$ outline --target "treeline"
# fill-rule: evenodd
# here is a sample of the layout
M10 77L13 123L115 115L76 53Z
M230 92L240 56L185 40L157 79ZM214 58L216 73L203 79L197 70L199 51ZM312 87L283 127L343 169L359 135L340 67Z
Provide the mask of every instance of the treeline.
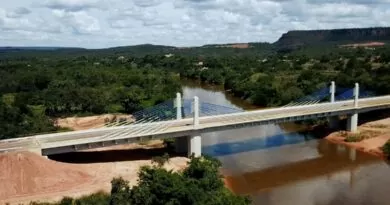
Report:
M225 89L236 96L260 106L276 106L285 104L304 96L308 95L321 88L327 86L330 81L336 81L337 86L353 88L355 82L359 82L362 88L376 92L378 94L388 94L390 91L390 64L389 46L384 48L374 50L361 48L357 49L337 49L316 57L306 54L314 51L309 49L304 52L303 50L284 55L256 56L238 56L234 55L225 57L191 57L175 56L171 57L157 56L146 56L137 62L140 64L147 64L157 68L163 68L180 74L181 78L187 78L199 80L207 83L224 85Z
M260 106L276 106L286 104L309 94L325 86L332 80L336 81L337 86L352 88L355 82L359 82L362 88L373 91L379 94L388 94L390 90L390 47L371 49L321 49L324 53L320 55L321 48L315 47L284 54L260 55L254 53L250 55L232 55L224 56L204 55L179 55L170 53L154 55L146 55L141 57L111 53L104 57L91 55L89 51L76 56L65 54L61 55L55 52L51 56L41 56L39 51L36 56L25 56L9 57L0 61L0 94L1 98L0 107L0 138L8 138L32 133L49 132L57 129L54 125L53 118L57 117L77 114L82 115L119 112L130 113L156 104L165 100L174 98L176 92L181 90L179 80L188 78L198 80L206 83L223 85L225 89L236 96ZM260 50L268 45L252 44ZM117 52L124 52L125 48Z
M174 205L242 205L251 204L249 198L235 195L225 188L222 178L218 170L222 164L218 160L208 157L192 158L188 165L183 171L177 172L167 171L163 166L163 162L151 167L147 166L142 168L139 172L139 182L137 186L130 187L128 182L120 178L113 179L111 183L112 186L110 194L100 192L87 196L76 199L68 197L63 198L60 202L54 203L47 203L33 202L29 204L34 205L109 205L165 205L169 204Z
M112 113L132 113L174 97L176 92L181 90L178 77L171 72L146 65L140 66L134 63L124 63L122 58L109 58L101 60L82 56L76 58L55 60L43 58L9 59L0 62L0 95L1 99L0 106L0 138L8 138L30 133L36 133L56 130L52 118L61 116Z

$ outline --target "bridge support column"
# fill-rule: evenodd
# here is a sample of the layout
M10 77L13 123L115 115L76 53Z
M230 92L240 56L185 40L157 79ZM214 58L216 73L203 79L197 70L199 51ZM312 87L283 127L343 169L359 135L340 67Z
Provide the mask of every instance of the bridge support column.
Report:
M190 157L193 153L194 155L194 157L200 157L202 153L201 152L201 136L195 135L197 136L190 136L189 144L188 148L189 147L188 154Z
M357 132L358 120L358 113L355 111L353 114L349 115L348 114L347 123L347 131L352 132ZM357 110L358 107L358 103L359 89L359 84L357 83L355 83L354 96L354 106Z
M352 132L357 132L358 122L358 115L357 113L353 113L355 114L348 115L347 122L347 131Z
M195 157L200 157L201 155L201 136L198 134L194 134L196 135L190 136L188 147L188 154L190 155L194 154ZM196 95L194 98L193 107L193 115L194 113L193 120L193 124L194 130L197 130L199 126L199 99Z

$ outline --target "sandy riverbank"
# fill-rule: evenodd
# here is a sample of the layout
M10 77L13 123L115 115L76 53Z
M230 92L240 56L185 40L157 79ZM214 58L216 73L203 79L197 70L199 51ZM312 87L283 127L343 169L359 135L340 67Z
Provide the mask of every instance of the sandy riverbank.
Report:
M118 123L123 120L131 122L134 121L134 120L131 115L125 114L104 114L102 115L98 115L83 117L75 117L59 118L55 120L55 125L64 128L68 128L72 130L82 130L96 128L102 127L107 123Z
M385 157L381 149L381 148L390 138L390 118L385 118L385 119L374 121L360 125L358 128L358 133L354 134L346 132L340 131L342 132L335 132L329 135L324 139L326 139L334 143L341 144L345 145L370 154L380 157L384 159ZM346 136L350 136L352 135L364 138L364 139L358 142L345 142Z
M115 177L120 176L129 181L131 185L136 185L138 177L138 171L141 166L152 165L151 158L155 156L161 156L165 151L162 145L161 141L154 141L146 145L133 144L123 145L107 148L53 156L56 160L47 159L32 153L26 152L0 154L0 166L6 168L0 170L0 204L10 203L11 204L18 204L22 203L27 204L31 201L40 201L51 202L60 200L64 196L78 197L96 192L101 190L109 192L111 188L111 180ZM170 160L164 167L171 170L182 170L186 165L188 159L184 157L174 156Z

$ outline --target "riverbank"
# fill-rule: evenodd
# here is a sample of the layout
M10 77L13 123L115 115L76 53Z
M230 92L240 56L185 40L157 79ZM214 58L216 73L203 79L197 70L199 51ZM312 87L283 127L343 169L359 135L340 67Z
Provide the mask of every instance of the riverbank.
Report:
M362 124L358 128L358 133L350 133L343 131L335 132L328 135L325 139L331 142L338 144L346 145L346 146L354 148L358 150L381 158L386 160L386 158L381 148L386 142L390 140L390 118L383 119Z
M54 202L60 200L65 196L78 197L101 191L110 193L111 187L111 180L115 177L122 177L132 185L137 184L138 176L138 170L143 166L152 165L152 161L153 157L160 156L167 151L161 140L157 140L144 144L132 144L115 146L108 148L102 148L80 152L51 156L47 159L30 152L6 153L0 155L0 166L6 168L0 170L0 204L4 204L8 203L13 204L29 204L30 201L37 201ZM185 157L172 155L168 163L163 166L167 169L177 171L185 168L189 159Z

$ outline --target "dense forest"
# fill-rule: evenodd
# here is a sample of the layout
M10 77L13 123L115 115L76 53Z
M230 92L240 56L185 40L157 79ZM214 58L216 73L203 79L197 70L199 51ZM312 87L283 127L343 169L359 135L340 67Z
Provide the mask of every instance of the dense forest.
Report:
M336 81L337 86L352 88L355 82L359 82L362 88L381 94L388 94L390 90L390 46L371 48L348 48L329 46L314 46L282 53L272 51L270 44L260 43L250 43L247 48L235 48L218 45L209 45L201 47L177 49L173 47L147 45L93 50L72 48L64 49L49 48L36 50L26 49L5 49L0 57L0 139L17 137L37 133L60 131L55 125L55 118L73 115L88 115L106 113L132 113L174 97L176 92L181 90L180 79L194 79L206 83L223 85L225 89L233 95L260 106L279 106L300 98L326 86L332 80Z
M219 169L222 163L212 158L208 157L192 158L188 165L183 171L177 172L167 171L163 166L166 160L155 160L155 165L143 167L139 172L139 182L137 186L130 187L128 182L120 178L113 179L111 183L112 186L110 194L101 192L75 199L68 197L63 198L60 202L54 203L48 203L32 202L31 205L98 205L153 205L180 205L184 204L189 205L246 205L251 203L248 197L236 196L225 187L218 169Z
M99 60L80 56L81 57L59 59L41 58L9 59L0 61L0 94L1 98L0 105L0 138L8 138L31 133L38 133L56 130L52 118L76 114L81 115L109 113L130 113L153 105L173 97L180 88L178 77L172 73L162 69L154 68L143 62L140 67L137 63L124 63L124 59L108 58Z

